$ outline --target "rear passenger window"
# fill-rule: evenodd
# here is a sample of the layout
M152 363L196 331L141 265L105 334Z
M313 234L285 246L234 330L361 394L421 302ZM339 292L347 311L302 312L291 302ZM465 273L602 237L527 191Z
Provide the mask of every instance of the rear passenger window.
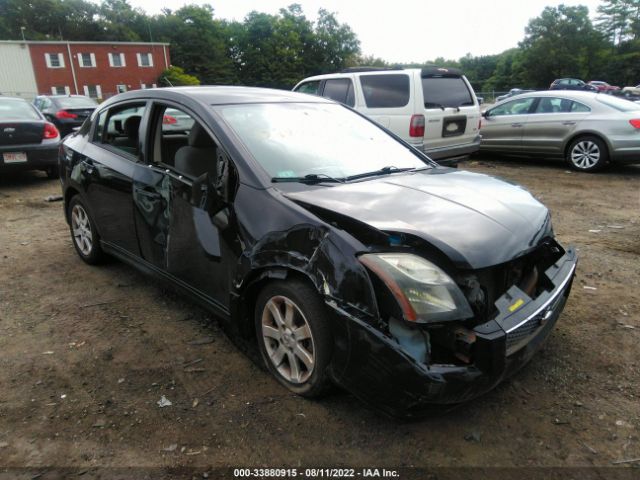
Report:
M400 74L394 75L362 75L360 79L367 108L387 108L402 107L408 104L410 96L410 84L408 75Z
M558 98L541 98L536 108L534 113L553 113L568 112L571 106L571 101Z
M591 110L589 107L583 104L573 101L572 100L570 111L573 112L590 112Z
M296 91L300 93L304 93L309 94L318 95L319 85L320 87L320 81L312 81L301 84Z
M322 96L326 97L344 104L351 106L355 106L355 99L353 87L351 80L343 78L344 79L334 79L326 80Z
M137 105L128 105L125 107L115 107L106 111L101 112L97 118L97 122L94 134L94 142L99 144L108 145L126 153L140 158L139 144L140 124L145 111L145 104L139 104Z
M422 84L425 106L426 109L434 108L451 107L455 108L463 106L474 106L474 101L469 89L462 77L454 76L444 76L440 77L432 76L422 77Z

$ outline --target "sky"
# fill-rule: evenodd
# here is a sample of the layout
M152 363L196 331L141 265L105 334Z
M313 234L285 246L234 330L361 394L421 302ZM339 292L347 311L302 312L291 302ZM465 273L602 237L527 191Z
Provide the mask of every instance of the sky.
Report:
M279 9L293 3L300 3L307 18L315 20L319 7L334 12L341 23L347 23L358 36L363 54L379 57L390 62L422 62L440 57L448 59L457 59L469 53L475 56L495 54L516 46L524 36L524 30L529 20L540 15L545 6L570 5L584 5L588 7L592 18L596 16L596 10L600 0L439 0L398 0L392 1L356 0L138 0L129 0L130 4L152 14L160 13L162 7L176 10L187 4L212 4L215 18L241 20L252 10L268 13L277 13Z

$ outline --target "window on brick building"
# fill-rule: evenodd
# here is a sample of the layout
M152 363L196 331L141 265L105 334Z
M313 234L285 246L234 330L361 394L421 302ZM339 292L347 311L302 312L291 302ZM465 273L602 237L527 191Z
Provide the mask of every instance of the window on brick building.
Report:
M45 53L45 58L46 64L48 68L65 68L64 58L63 54L59 53Z
M153 61L152 54L150 53L137 53L138 65L138 66L143 67L152 67L153 65Z
M126 65L124 53L109 53L109 63L111 67L125 67Z
M93 53L79 53L78 55L78 59L80 66L85 68L92 67L96 67L96 63L95 56Z
M51 91L53 95L69 95L70 93L70 87L68 86L51 86Z
M84 88L84 93L85 95L95 99L100 98L102 98L102 94L101 87L100 85L85 85Z
M117 93L123 93L127 91L127 86L124 84L117 84L116 87Z

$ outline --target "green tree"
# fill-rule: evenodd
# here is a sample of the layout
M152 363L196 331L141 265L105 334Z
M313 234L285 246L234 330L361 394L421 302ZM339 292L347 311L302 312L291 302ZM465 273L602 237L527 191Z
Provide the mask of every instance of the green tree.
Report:
M0 0L0 39L22 39L21 27L24 27L24 35L27 40L74 40L79 39L94 40L100 38L101 29L96 19L98 12L98 6L89 1L81 0L31 0L27 2L20 0Z
M166 86L187 86L200 85L200 80L195 76L185 73L181 67L171 65L168 69L164 70L158 79L158 84Z
M318 19L315 30L315 40L312 52L311 64L313 69L318 73L322 73L339 71L350 65L354 64L360 52L360 43L356 35L348 25L339 23L334 13L321 8L318 12Z
M115 41L150 41L150 33L146 32L147 17L144 12L133 8L126 0L103 0L99 8L99 23L101 30L100 34L101 39Z
M640 0L603 0L603 4L596 8L599 14L597 26L611 41L615 45L640 38Z
M506 51L498 55L495 67L491 74L482 85L481 90L485 92L495 91L499 92L506 91L512 88L520 88L527 89L532 87L523 78L522 57L523 59L522 49L514 48Z
M525 38L520 44L522 55L518 74L527 84L537 88L547 88L551 81L560 77L579 77L587 80L596 72L600 71L606 50L606 43L603 37L593 26L588 14L588 8L584 6L566 6L561 4L557 7L546 7L540 16L531 20L525 30Z
M227 23L214 19L214 9L209 5L200 6L194 5L188 5L176 11L165 10L163 14L150 19L148 27L156 41L166 41L171 43L171 50L172 62L181 66L187 71L196 76L205 84L233 84L237 78L233 63L230 57L226 39L227 31Z

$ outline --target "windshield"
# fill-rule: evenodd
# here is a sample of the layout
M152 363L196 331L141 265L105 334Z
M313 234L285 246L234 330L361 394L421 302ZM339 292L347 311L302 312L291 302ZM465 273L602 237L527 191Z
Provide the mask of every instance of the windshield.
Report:
M56 99L61 108L94 108L98 105L94 100L88 97L61 97Z
M421 168L427 165L410 147L396 140L379 127L340 105L307 103L273 103L269 104L252 104L221 106L219 110L226 121L256 160L272 178L300 178L310 175L322 175L337 178L343 178L391 167L399 169Z
M12 120L14 119L19 120L23 119L30 120L41 120L40 116L32 105L22 100L15 100L11 99L9 100L0 100L0 120Z
M640 105L634 102L629 100L611 96L599 94L597 97L598 101L615 109L622 112L627 112L636 111L640 110Z

